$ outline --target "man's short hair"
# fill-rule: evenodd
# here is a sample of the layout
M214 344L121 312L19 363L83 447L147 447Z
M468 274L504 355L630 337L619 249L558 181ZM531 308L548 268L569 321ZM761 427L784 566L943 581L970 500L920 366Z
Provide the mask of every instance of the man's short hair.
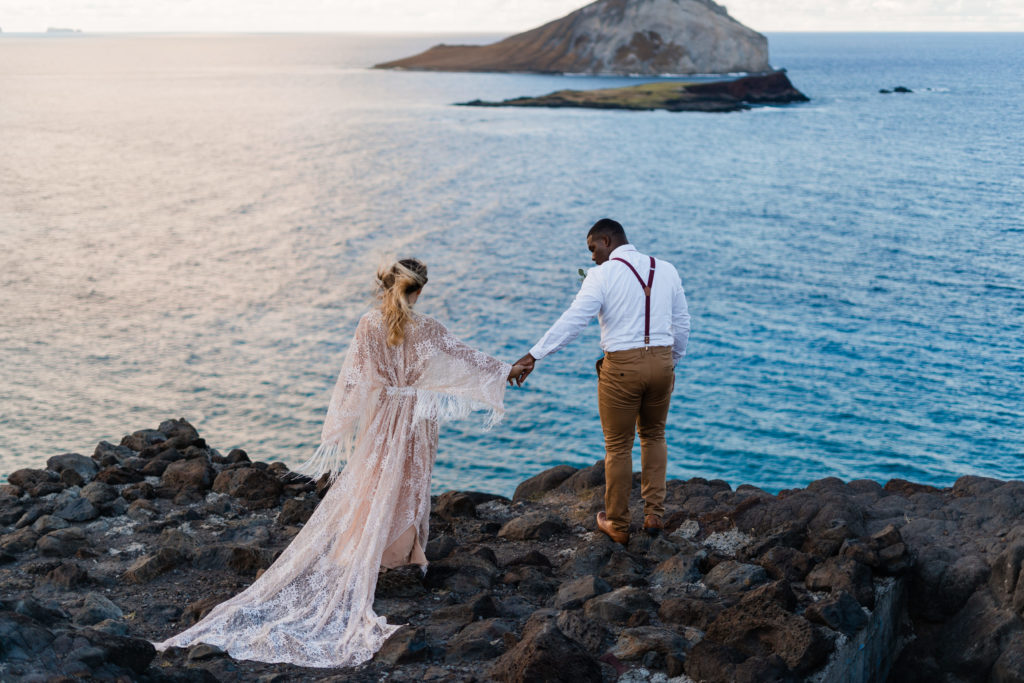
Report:
M625 231L620 223L610 218L602 218L595 223L589 230L587 237L596 236L606 236L613 242L628 242Z

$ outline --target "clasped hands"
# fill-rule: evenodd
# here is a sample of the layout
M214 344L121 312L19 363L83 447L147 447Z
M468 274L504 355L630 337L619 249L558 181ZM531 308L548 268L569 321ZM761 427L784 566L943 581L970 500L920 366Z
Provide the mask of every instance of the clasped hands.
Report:
M507 378L509 385L513 385L522 386L527 376L534 370L536 360L532 355L528 353L518 360L513 365Z

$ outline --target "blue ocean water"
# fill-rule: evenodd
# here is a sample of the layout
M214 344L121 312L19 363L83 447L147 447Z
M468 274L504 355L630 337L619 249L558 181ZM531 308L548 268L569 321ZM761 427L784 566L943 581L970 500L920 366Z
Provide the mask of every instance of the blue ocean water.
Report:
M825 477L915 480L945 486L964 473L1019 479L1024 448L1024 218L1020 215L1024 184L1024 34L770 34L772 58L812 100L809 104L731 114L463 108L451 103L622 84L630 79L522 75L406 73L368 70L366 66L464 37L306 35L0 36L0 472L37 465L60 451L90 452L96 442L179 415L191 419L214 447L245 447L254 458L299 463L315 448L326 403L356 321L372 302L371 274L384 255L416 255L430 265L430 282L419 305L475 346L511 361L524 353L573 298L579 267L589 266L585 229L603 215L620 219L636 246L677 264L693 315L689 353L680 367L669 420L670 476L719 478L775 491ZM472 420L442 432L434 489L477 489L509 494L523 478L559 463L587 465L603 456L592 362L599 356L597 322L575 344L540 364L524 389L508 391L506 422L486 433ZM898 84L915 90L907 96L877 93Z

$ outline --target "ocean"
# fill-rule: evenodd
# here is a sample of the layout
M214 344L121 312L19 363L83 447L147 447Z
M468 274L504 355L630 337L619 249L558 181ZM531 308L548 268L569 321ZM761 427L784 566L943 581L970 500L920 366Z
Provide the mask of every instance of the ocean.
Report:
M315 448L328 399L358 317L372 305L372 273L385 256L418 256L430 265L430 281L418 305L474 346L510 361L525 353L573 299L580 267L590 266L585 230L601 216L617 218L638 248L675 263L684 282L693 323L688 352L679 368L667 430L670 477L705 477L777 491L825 477L913 480L945 487L964 474L1020 479L1024 447L1024 81L1024 34L769 34L772 60L812 102L731 114L467 108L452 103L632 83L628 78L374 71L366 67L444 42L482 42L490 36L226 35L2 35L0 46L0 473L44 465L47 456L70 451L90 454L97 442L184 416L221 452L242 446L256 459L301 463ZM450 425L442 433L433 488L483 490L510 495L518 482L555 464L589 465L603 456L593 365L599 353L597 321L575 343L540 363L524 388L507 391L505 422L486 432L479 417ZM913 94L879 94L901 84Z

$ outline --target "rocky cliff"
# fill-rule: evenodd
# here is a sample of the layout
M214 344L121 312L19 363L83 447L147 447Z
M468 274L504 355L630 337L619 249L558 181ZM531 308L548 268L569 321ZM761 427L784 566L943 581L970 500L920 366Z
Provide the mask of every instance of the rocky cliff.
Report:
M710 0L599 0L560 19L486 46L438 45L416 56L380 64L375 67L449 71L488 71L641 75L752 72L770 71L767 38L731 18L723 7Z
M205 643L157 654L147 639L163 639L193 623L219 602L247 587L293 538L327 490L326 482L290 477L284 464L253 461L240 449L223 456L182 419L126 435L119 445L101 442L90 456L71 453L50 457L45 468L17 470L0 489L0 681L130 680L143 682L438 681L693 682L889 681L896 683L1024 680L1024 483L965 476L946 490L894 479L887 483L827 479L774 495L754 487L700 479L668 482L665 532L655 537L636 532L625 547L594 530L594 513L603 507L604 475L602 463L580 469L561 464L521 483L512 499L479 492L448 492L433 500L426 576L413 565L380 574L374 608L392 623L406 623L367 664L351 669L316 669L238 660ZM630 506L636 520L642 510L637 474Z

